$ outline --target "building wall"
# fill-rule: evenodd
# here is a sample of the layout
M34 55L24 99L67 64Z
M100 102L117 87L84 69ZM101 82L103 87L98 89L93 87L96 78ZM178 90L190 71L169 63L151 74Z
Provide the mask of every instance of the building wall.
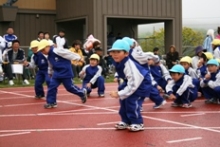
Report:
M56 8L56 0L18 0L14 5L14 6L18 6L18 8L23 9L34 9L49 10L55 10ZM8 0L0 0L0 5L1 5L7 1Z

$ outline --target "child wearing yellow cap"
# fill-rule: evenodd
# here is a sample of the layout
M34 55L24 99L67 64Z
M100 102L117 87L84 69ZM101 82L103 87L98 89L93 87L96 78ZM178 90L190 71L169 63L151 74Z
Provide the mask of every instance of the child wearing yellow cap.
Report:
M57 100L57 90L58 86L62 83L67 91L76 95L80 97L82 101L82 103L85 103L87 99L87 92L85 88L81 89L73 84L72 79L74 76L72 71L71 62L73 60L79 60L83 61L85 60L78 55L68 50L60 48L52 48L47 40L41 40L38 47L38 52L40 52L48 56L49 65L48 74L52 76L52 77L47 93L46 99L47 103L43 106L47 109L57 107L56 98Z

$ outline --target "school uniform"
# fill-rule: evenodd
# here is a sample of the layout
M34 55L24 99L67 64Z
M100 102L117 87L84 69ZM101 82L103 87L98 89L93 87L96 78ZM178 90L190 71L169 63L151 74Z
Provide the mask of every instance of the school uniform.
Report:
M12 42L13 41L18 39L16 35L10 34L5 34L3 37L6 42L6 44L5 49L10 48L11 48Z
M123 83L118 87L118 93L120 100L120 108L119 113L121 117L123 122L127 124L143 124L143 120L141 115L140 112L140 108L138 102L140 98L145 97L149 97L152 86L151 85L151 79L149 73L149 71L143 68L143 67L129 59L129 57L125 57L120 63L117 63L113 62L114 65L119 78L123 79Z
M185 74L177 81L175 81L173 80L167 84L166 89L168 95L173 94L176 96L174 103L179 105L184 104L191 104L197 97L197 89L193 83L193 79L188 75L185 75Z
M65 37L57 36L56 35L53 39L53 43L56 44L57 48L66 49L68 49L68 46L67 41Z
M149 97L151 101L152 100L155 104L155 108L161 105L164 101L165 100L161 97L159 92L157 88L157 83L154 79L151 73L150 74L150 70L149 67L147 63L149 58L151 58L152 54L148 53L145 53L139 50L130 49L129 54L129 58L136 63L140 65L146 70L147 70L151 79L151 84L152 86ZM146 97L142 97L140 100L140 106L141 106L145 98Z
M200 68L198 68L196 72L199 78L204 78L205 76L208 72L207 73L207 69L206 65L203 64Z
M185 74L190 76L193 80L193 84L195 85L198 90L200 86L200 84L199 77L196 72L192 67L189 67L186 71L185 69Z
M43 82L44 84L45 80L47 85L49 88L50 78L48 74L48 63L47 56L42 54L43 53L40 52L33 54L31 58L31 62L28 64L27 68L35 68L37 65L38 70L36 76L34 88L35 86L35 89L36 99L37 97L40 98L45 96L45 95L43 87Z
M83 79L83 85L82 83L83 88L86 88L88 94L91 93L92 89L94 88L98 88L98 95L100 96L104 94L105 88L104 82L105 82L104 78L101 73L102 73L102 67L98 65L93 67L94 66L87 65L85 66L84 66L81 72L85 71L85 75ZM91 88L87 88L87 83L91 83ZM79 76L81 74L80 72Z
M67 91L69 92L77 95L82 99L84 98L85 94L83 89L81 89L73 84L72 80L74 76L72 71L71 62L73 60L80 60L80 56L69 51L69 50L59 48L51 48L48 55L49 67L48 74L52 74L52 78L48 89L46 100L47 100L47 104L52 104L56 103L57 91L57 87L62 83Z
M213 55L215 59L220 59L220 46L219 46L215 48L214 51Z
M203 78L200 83L200 85L202 89L204 96L207 99L218 98L219 100L220 96L220 72L218 71L215 73L210 73L211 77L209 80Z
M166 84L167 86L167 81L170 80L171 80L171 76L170 76L169 72L163 64L159 64L159 65L150 66L150 70L153 77L160 87L162 87L165 91Z

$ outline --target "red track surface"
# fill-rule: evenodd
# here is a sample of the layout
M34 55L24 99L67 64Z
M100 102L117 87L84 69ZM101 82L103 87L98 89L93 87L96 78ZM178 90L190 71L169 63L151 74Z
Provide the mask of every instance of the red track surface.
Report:
M152 109L153 103L149 101L145 101L143 116L146 129L145 131L134 133L126 130L122 131L116 131L113 126L120 118L117 112L119 107L118 100L110 98L109 93L112 90L116 90L116 84L106 84L106 98L98 98L96 92L94 91L91 98L89 98L86 104L82 104L79 98L65 91L65 89L61 86L58 93L58 108L48 110L43 108L45 100L36 100L33 98L34 92L32 87L26 88L14 88L0 89L0 147L170 147L220 147L220 105L205 105L203 99L196 100L193 104L193 108L186 109L182 108L170 108L170 101L164 106L157 110Z

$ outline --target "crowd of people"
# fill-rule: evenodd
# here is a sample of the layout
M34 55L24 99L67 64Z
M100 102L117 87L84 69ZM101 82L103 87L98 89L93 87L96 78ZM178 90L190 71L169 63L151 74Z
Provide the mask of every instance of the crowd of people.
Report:
M120 38L116 40L108 51L108 56L103 57L103 50L101 47L101 41L90 34L84 43L78 40L73 41L71 48L68 48L67 41L65 38L65 32L62 30L50 40L49 33L38 32L38 39L31 41L30 46L29 60L26 60L24 51L19 47L20 43L15 35L13 35L13 29L9 28L6 35L0 40L3 53L0 60L3 61L3 71L9 80L9 84L13 86L13 74L10 66L16 62L22 63L24 67L24 71L22 77L25 84L29 84L25 73L25 69L33 69L38 68L35 81L35 98L40 99L46 96L46 104L43 106L47 109L57 107L56 97L58 86L62 83L68 92L72 93L80 97L82 103L86 103L88 97L94 88L98 89L97 93L99 97L105 97L105 79L108 68L106 64L105 58L107 58L108 64L114 66L115 70L115 77L114 81L118 83L118 90L110 92L110 96L114 98L119 98L120 102L120 108L119 113L122 121L115 125L116 129L128 129L131 131L140 131L144 129L143 120L141 115L142 107L145 98L148 98L156 104L152 107L156 109L166 104L166 98L173 100L172 107L177 107L190 108L197 97L204 96L206 104L220 104L220 75L219 71L220 57L220 26L218 29L218 35L214 38L214 30L209 30L202 46L195 47L195 57L184 56L179 60L179 54L176 50L175 46L171 45L166 57L166 66L161 63L161 58L159 52L159 48L154 48L152 52L144 52L136 40L128 37ZM74 76L82 79L82 87L77 87L72 81ZM44 93L43 83L46 82L48 87L47 94ZM2 42L6 42L4 46Z

